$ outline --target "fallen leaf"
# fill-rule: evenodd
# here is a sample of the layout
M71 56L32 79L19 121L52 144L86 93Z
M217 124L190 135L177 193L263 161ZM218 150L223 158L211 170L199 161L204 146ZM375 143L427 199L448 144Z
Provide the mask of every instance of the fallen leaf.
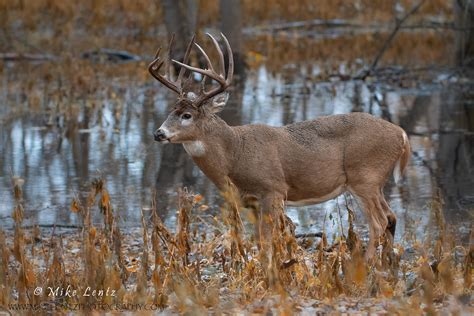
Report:
M80 211L79 204L76 198L75 197L72 201L70 209L72 211L70 212L77 213Z

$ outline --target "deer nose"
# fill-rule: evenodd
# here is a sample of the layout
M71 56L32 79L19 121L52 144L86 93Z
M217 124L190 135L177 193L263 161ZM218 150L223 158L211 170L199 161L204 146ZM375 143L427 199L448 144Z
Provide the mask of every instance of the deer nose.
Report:
M157 141L161 141L166 140L166 136L163 130L162 129L158 129L153 133L154 137L154 140Z

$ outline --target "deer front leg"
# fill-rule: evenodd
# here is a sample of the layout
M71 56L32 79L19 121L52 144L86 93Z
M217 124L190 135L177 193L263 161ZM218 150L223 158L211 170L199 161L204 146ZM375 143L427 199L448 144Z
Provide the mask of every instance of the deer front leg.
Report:
M275 285L278 279L278 273L274 256L274 249L273 245L274 237L273 235L275 227L278 223L278 217L283 211L284 203L283 196L278 194L269 194L261 198L259 207L255 210L256 214L255 233L260 255L260 260L267 274L268 285L272 287Z
M278 194L268 194L260 199L260 203L259 207L255 210L256 220L255 234L258 245L261 250L267 252L271 252L272 238L272 234L274 226L276 223L277 216L282 212L283 212L284 202L283 196Z

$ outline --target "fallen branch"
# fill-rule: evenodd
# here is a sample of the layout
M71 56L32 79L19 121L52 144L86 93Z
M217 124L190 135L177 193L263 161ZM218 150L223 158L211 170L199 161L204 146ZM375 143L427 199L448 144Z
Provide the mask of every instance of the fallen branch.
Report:
M101 48L101 49L90 51L85 52L81 54L81 57L85 59L100 59L102 58L108 61L116 62L121 61L137 61L142 59L140 56L127 52L128 51L109 49L105 48Z
M138 61L144 59L143 57L130 53L126 51L119 50L107 49L103 48L98 50L84 52L80 55L82 59L102 60L107 61L113 62L117 62ZM57 60L61 58L55 55L47 54L20 53L10 52L8 53L0 53L0 60L9 61L46 61Z
M56 56L48 54L41 54L21 53L0 53L0 60L11 61L25 60L34 61L53 60L58 58Z
M37 227L40 228L50 228L57 229L55 228L72 229L81 229L84 227L81 225L76 225L70 224L72 225L53 224L39 224L35 225L25 225L20 227L23 229L33 229Z
M319 232L317 233L310 233L296 234L295 237L298 238L322 238L323 234L324 233Z

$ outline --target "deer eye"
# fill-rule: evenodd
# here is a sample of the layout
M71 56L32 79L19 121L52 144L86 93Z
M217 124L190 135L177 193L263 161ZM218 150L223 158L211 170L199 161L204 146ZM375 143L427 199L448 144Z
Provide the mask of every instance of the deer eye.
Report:
M185 120L188 120L192 118L192 115L189 113L186 113L182 114L181 118Z

